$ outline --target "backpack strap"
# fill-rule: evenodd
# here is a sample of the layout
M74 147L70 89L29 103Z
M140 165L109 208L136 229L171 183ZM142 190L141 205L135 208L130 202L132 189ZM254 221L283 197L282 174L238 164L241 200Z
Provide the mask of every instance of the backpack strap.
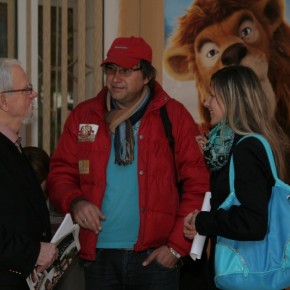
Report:
M166 136L168 140L168 142L172 152L174 162L175 172L176 185L178 189L180 199L182 197L183 189L183 180L178 181L178 177L176 164L175 159L175 153L174 142L175 144L174 138L172 134L172 124L168 116L166 108L166 105L163 105L160 109L160 113Z
M239 140L237 144L241 142L243 140L250 137L258 139L263 145L266 151L267 155L270 165L273 177L274 177L275 181L275 185L279 185L284 187L288 187L290 186L286 184L281 180L280 180L278 176L273 153L270 145L266 139L262 136L258 134L251 133L244 136ZM220 206L219 208L222 208L227 210L230 206L234 204L238 205L240 204L236 197L235 193L234 182L235 174L233 156L231 156L230 162L229 173L229 177L230 193L226 199Z
M172 134L172 125L169 119L167 112L166 105L163 105L160 109L160 111L161 117L165 132L167 139L168 139L169 145L174 156L174 138Z

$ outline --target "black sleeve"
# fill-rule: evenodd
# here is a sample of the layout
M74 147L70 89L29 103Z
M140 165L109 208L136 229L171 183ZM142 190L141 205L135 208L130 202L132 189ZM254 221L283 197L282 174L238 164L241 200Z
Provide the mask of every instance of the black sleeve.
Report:
M18 274L26 278L33 270L35 266L40 250L40 241L31 238L24 234L19 234L15 233L8 229L4 226L0 225L0 260L1 268Z
M205 235L219 235L227 238L239 240L259 240L263 239L267 231L268 211L268 204L274 182L265 149L260 141L254 138L249 138L242 141L234 147L233 152L235 175L235 192L237 197L241 204L240 206L232 206L228 211L221 209L209 213L201 212L196 219L196 228L199 233Z

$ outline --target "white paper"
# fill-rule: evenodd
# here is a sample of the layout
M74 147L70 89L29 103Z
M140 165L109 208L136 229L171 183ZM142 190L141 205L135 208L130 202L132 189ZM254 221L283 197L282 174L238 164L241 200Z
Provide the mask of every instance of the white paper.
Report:
M60 239L64 237L70 232L71 232L74 226L72 219L70 214L66 214L61 224L54 235L51 241L51 243L57 243Z
M191 252L190 250L190 255L193 260L200 259L202 254L203 249L206 237L206 236L199 235L198 232L192 243ZM211 192L206 192L202 206L201 211L210 211L211 206L210 205Z
M79 225L73 223L72 219L70 214L66 214L61 224L50 242L56 244L59 251L59 256L57 260L47 269L42 273L37 273L35 269L27 278L27 282L30 290L40 290L51 289L59 280L63 274L72 262L77 253L80 249L80 245L78 236L79 234Z

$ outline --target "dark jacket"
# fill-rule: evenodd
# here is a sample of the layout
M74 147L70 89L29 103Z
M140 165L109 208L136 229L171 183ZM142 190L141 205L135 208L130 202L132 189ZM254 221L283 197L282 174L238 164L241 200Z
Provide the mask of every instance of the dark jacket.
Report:
M262 240L265 236L267 231L268 217L268 206L274 181L266 152L261 142L255 138L248 138L233 146L232 151L234 160L235 178L235 192L237 197L241 204L240 206L233 206L228 210L218 210L219 207L229 194L229 163L219 170L211 173L210 183L210 187L212 195L211 202L211 212L201 212L196 219L196 227L199 234L205 235L211 237L210 270L210 289L216 289L213 281L214 275L214 264L215 244L217 235L236 240ZM240 139L240 136L236 136L235 143Z
M41 187L28 161L23 154L20 153L16 147L10 140L0 133L0 233L0 289L9 289L16 285L20 285L33 270L40 250L40 241L50 241L50 228L49 215Z

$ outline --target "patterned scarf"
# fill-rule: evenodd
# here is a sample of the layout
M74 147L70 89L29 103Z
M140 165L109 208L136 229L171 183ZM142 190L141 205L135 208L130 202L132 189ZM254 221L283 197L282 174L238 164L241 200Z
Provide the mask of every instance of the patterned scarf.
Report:
M209 135L209 139L204 148L204 157L210 171L216 171L222 168L228 161L230 151L234 141L235 132L226 124L222 126L221 121L210 131Z
M115 163L119 165L128 165L132 163L134 159L134 139L132 126L134 126L143 116L150 101L150 91L148 87L149 86L145 86L142 93L141 97L133 104L129 108L125 107L121 107L111 96L108 91L107 98L107 106L108 112L106 116L106 122L108 123L110 131L115 135L114 141L115 155Z

